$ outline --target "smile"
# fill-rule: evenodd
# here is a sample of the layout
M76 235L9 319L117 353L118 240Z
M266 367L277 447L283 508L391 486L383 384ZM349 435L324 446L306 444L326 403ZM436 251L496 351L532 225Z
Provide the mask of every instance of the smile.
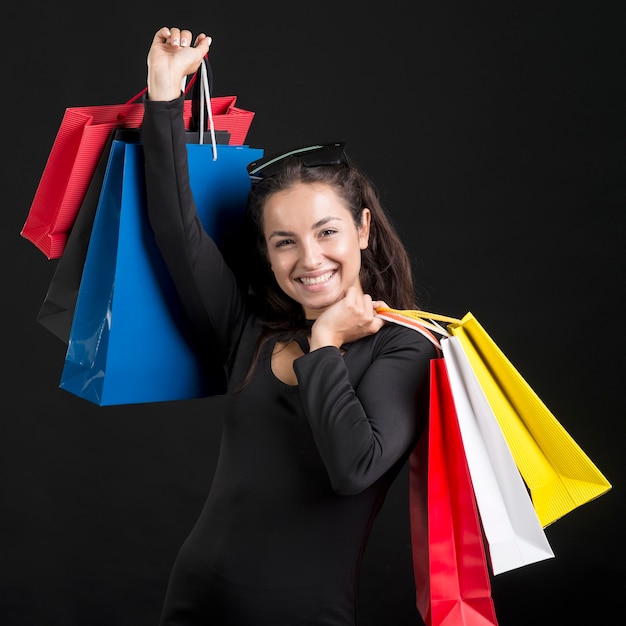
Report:
M328 281L335 274L335 270L333 270L316 277L302 277L297 280L307 286L318 285Z

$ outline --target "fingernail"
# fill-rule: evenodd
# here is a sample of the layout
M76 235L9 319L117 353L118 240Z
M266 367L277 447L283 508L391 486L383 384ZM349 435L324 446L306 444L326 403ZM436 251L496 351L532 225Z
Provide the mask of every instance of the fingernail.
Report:
M185 47L186 46L188 45L188 40L186 38L182 38L181 41L181 46Z

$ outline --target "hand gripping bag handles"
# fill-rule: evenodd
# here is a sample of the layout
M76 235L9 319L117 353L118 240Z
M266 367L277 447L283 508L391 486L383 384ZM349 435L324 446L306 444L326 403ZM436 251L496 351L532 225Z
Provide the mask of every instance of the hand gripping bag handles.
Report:
M81 106L66 108L24 224L20 234L32 243L49 259L59 258L62 254L68 237L103 151L114 130L140 128L143 117L143 104L137 101L145 92L145 88L123 104ZM253 118L254 113L235 106L236 96L224 96L211 99L211 110L216 129L230 132L231 145L243 145ZM184 118L185 128L196 130L194 101L188 98L185 102ZM187 86L187 93L195 81L195 75Z
M187 335L187 323L169 274L157 248L145 212L145 196L142 151L142 144L113 140L79 290L60 386L67 391L101 406L193 398L220 392L222 382L219 371L206 371L204 363L194 351ZM246 164L261 157L263 151L245 146L211 144L187 144L190 182L203 226L220 246L225 235L220 226L224 212L236 221L235 214L243 215L250 184Z
M431 360L429 414L428 424L409 460L410 474L410 489L409 498L412 547L417 607L426 626L496 626L497 622L479 519L444 359L439 358Z

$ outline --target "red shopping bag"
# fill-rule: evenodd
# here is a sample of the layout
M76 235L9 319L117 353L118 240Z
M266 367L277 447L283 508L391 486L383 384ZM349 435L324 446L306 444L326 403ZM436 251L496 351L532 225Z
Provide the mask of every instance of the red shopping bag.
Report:
M410 520L417 607L426 626L493 626L497 624L483 538L479 518L444 358L431 360L430 385L430 410L428 427L420 439L410 459Z
M30 241L50 259L61 257L69 234L103 151L113 131L119 129L140 128L143 118L143 103L137 102L144 93L145 89L123 104L99 105L66 108L23 228L20 234ZM235 106L236 96L211 97L211 109L215 131L227 131L230 135L228 143L232 145L244 144L254 113ZM196 122L194 100L189 98L185 102L184 121L186 129L193 130ZM187 84L187 93L193 83L193 79Z

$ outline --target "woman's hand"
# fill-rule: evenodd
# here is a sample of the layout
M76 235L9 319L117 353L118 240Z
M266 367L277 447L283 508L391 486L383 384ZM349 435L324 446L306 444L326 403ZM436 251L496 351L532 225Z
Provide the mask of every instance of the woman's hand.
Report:
M338 348L347 343L355 341L365 336L377 333L385 322L376 315L375 308L388 306L382 301L373 301L369 295L361 293L358 289L353 287L348 289L344 297L324 311L314 323L311 330L310 351L325 346L334 346Z
M208 53L212 39L203 33L199 34L192 46L192 35L189 30L163 27L155 34L147 57L148 73L147 81L148 89L148 99L153 100L169 101L181 96L181 87L183 78L194 73L198 68L204 56Z

